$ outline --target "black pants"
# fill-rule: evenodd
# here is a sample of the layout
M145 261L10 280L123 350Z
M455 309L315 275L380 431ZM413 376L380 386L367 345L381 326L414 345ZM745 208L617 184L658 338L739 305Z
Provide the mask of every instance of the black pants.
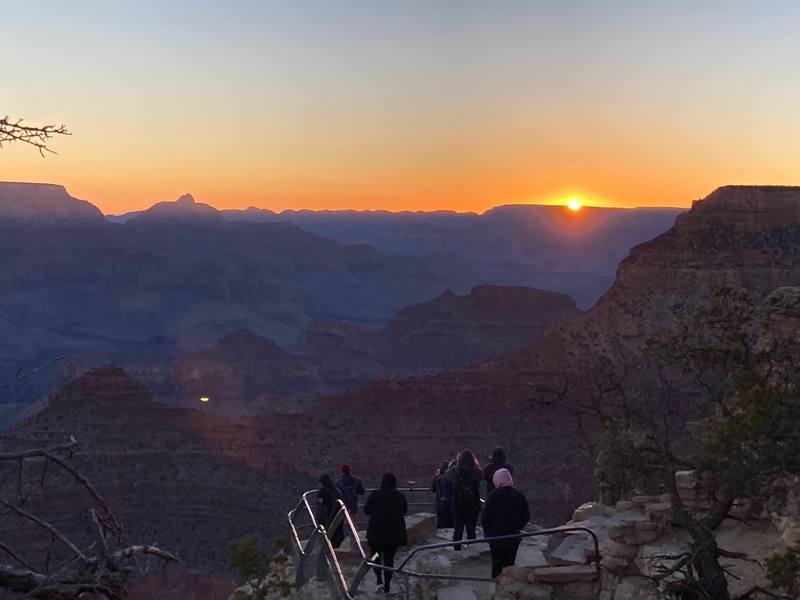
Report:
M466 529L467 539L470 540L476 539L476 529L479 511L463 511L453 508L453 518L454 526L453 541L462 541L464 529ZM454 550L461 550L461 545L455 545Z
M373 553L379 553L375 562L379 563L386 567L393 567L397 546L389 544L374 544L370 543L370 548ZM384 571L374 567L378 585L382 584L387 591L389 588L393 573L390 571Z
M492 578L499 577L504 567L515 565L517 551L521 540L508 540L506 541L490 542L490 549L492 565Z

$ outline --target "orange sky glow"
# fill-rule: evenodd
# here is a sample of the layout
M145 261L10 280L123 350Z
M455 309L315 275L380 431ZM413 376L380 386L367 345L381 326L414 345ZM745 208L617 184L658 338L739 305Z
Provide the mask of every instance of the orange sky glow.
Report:
M800 11L792 2L769 12L742 0L719 3L562 2L457 3L285 2L252 2L68 3L11 1L5 16L18 25L0 39L0 55L8 56L0 98L0 113L33 121L65 123L74 134L51 143L58 154L43 159L32 148L11 144L0 150L0 180L58 183L110 214L142 209L188 192L217 208L438 210L479 211L509 203L564 203L575 196L588 206L685 206L723 184L800 184L800 79L795 75L800 53L792 24ZM34 27L40 33L35 40L25 34Z

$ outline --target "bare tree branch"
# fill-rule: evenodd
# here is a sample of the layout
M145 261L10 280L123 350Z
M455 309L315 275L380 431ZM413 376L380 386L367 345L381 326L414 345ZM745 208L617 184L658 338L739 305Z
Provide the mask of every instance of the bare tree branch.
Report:
M20 557L7 546L4 543L0 542L0 549L10 556L15 560L21 565L27 569L33 570L33 567L23 559Z
M42 157L47 153L57 154L47 146L49 140L58 135L71 135L64 125L47 124L43 125L29 125L24 123L22 119L10 119L7 115L0 118L0 149L5 143L20 142L34 146L39 152Z
M63 452L71 449L79 443L71 435L68 443L46 449L32 449L15 452L0 453L0 461L15 460L37 457L42 457L55 463L73 476L92 496L103 509L105 517L111 520L113 530L117 532L121 530L121 525L117 519L110 510L106 502L93 485L86 477L66 461L59 457L55 452Z
M88 559L80 549L63 534L54 527L54 526L29 512L11 503L0 497L0 503L15 512L20 516L33 522L49 532L56 537L73 552L73 554L85 563Z

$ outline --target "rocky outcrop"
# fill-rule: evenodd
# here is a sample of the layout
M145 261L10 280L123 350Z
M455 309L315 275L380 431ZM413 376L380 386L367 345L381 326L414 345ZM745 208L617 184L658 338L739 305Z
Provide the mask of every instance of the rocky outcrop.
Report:
M474 287L468 295L460 296L449 290L430 302L411 306L402 310L380 331L350 337L343 341L342 347L380 363L387 375L395 376L449 370L462 367L514 352L538 340L547 328L560 320L573 318L581 314L569 296L532 288L482 285Z
M116 368L108 366L92 370L69 384L49 400L47 407L0 436L2 449L44 447L62 443L73 435L78 442L71 462L92 481L125 527L124 538L139 543L157 543L180 557L180 569L200 569L213 573L226 572L228 541L253 532L265 540L283 530L285 513L297 490L312 487L314 479L297 473L292 452L268 455L263 432L253 424L217 418L200 409L169 408L155 401L146 387ZM33 463L24 466L22 486L29 493L27 507L45 516L81 545L93 543L86 513L90 505L84 491L71 478L49 473L40 487L41 466ZM26 557L46 557L49 538L18 520L5 518L0 526L5 543L25 549ZM16 495L16 474L12 490L6 489L3 494ZM4 477L15 469L6 463Z
M0 182L0 220L23 221L41 223L59 223L74 221L102 222L103 218L102 212L89 202L77 199L69 195L63 186L51 184Z

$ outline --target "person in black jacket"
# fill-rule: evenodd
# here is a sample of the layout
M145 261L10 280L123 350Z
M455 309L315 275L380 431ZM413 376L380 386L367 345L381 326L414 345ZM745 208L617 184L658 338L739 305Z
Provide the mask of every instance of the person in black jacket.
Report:
M371 493L363 509L365 514L369 516L367 531L367 541L372 552L379 555L377 561L384 566L392 568L394 564L394 558L397 548L407 544L407 534L405 518L408 509L406 499L402 493L397 491L397 484L396 477L391 473L385 473L382 479L380 488ZM383 592L388 595L393 572L375 568L378 586L383 586Z
M341 506L338 501L343 499L343 494L335 485L329 475L323 474L318 481L321 485L317 493L317 501L318 505L317 518L318 523L324 526L327 530L333 520L340 509ZM334 548L338 548L344 540L344 524L342 522L330 536L331 542Z
M436 472L435 476L432 482L431 490L435 495L435 511L437 515L437 528L449 528L453 527L452 511L453 485L451 479L447 477L447 472L450 466L448 461L444 461Z
M494 474L498 469L505 468L513 475L514 470L512 465L508 464L506 461L506 454L503 448L498 446L494 448L489 462L484 469L484 478L486 482L486 492L488 496L495 488L493 481Z
M481 519L485 538L518 534L528 521L530 517L528 504L524 495L513 487L512 475L508 469L502 468L496 471L493 478L495 489L487 498ZM492 577L497 578L505 567L514 565L520 540L514 539L493 542L489 542L492 562Z
M448 471L448 476L453 484L453 492L452 511L454 527L453 541L461 541L465 528L467 533L467 540L476 539L476 527L481 507L479 485L482 480L482 474L478 463L471 450L465 449L459 454L455 466ZM461 545L455 544L453 550L461 551Z

